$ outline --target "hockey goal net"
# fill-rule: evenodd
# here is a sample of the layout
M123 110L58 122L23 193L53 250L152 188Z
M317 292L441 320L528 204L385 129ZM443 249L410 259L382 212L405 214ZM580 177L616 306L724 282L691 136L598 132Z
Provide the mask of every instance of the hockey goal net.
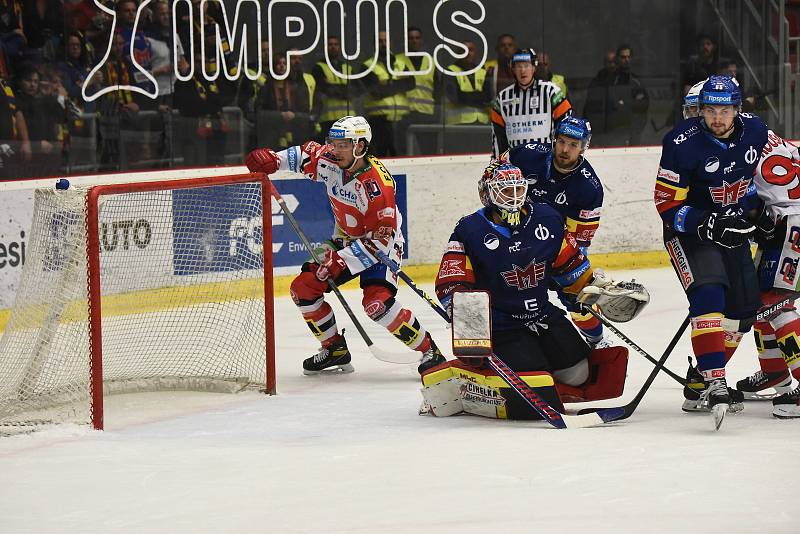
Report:
M27 259L7 325L0 341L0 433L12 433L34 425L57 422L89 422L97 429L103 428L103 394L171 389L214 391L237 391L249 388L275 392L271 245L271 219L269 183L263 175L249 174L192 179L104 185L87 188L37 189Z

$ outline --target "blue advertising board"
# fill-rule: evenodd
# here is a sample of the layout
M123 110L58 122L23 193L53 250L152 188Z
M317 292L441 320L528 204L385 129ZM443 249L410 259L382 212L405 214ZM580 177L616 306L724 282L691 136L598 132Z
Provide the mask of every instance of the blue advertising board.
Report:
M186 190L176 190L173 194L173 230L174 270L176 275L183 275L259 268L261 264L262 236L261 213L258 204L259 186L255 184L241 184ZM335 224L324 186L307 180L280 180L273 182L313 246L330 238ZM277 203L272 201L273 263L275 267L298 267L310 259L309 253L286 219ZM397 206L403 218L402 232L406 241L404 257L408 258L408 247L406 175L395 175ZM241 202L242 197L252 197L254 202Z

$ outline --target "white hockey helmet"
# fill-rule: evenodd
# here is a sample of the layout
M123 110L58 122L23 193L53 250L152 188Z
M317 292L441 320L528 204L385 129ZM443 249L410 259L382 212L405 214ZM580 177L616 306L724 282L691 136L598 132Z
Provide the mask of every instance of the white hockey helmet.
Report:
M684 97L683 108L683 118L687 119L691 117L697 117L699 114L699 100L700 92L707 79L705 79L692 86Z
M330 143L336 140L347 139L352 140L354 145L360 140L364 140L367 146L371 143L372 135L371 128L367 120L362 116L344 116L333 123L327 134L327 142Z

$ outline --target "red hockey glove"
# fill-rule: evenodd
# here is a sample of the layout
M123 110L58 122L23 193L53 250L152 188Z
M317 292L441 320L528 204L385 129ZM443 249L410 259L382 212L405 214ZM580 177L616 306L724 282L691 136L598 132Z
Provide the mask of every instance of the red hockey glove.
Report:
M247 155L245 161L246 165L251 172L262 172L267 174L271 174L277 171L279 167L279 162L277 154L269 148L261 148L252 151Z
M315 274L320 281L326 281L328 278L337 279L346 268L346 264L344 261L335 250L327 249L324 254L321 265L319 265Z

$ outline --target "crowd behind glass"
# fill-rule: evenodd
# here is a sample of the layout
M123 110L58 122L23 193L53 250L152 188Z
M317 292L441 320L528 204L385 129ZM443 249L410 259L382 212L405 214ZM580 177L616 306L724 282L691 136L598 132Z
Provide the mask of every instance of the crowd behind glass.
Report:
M529 46L524 36L494 35L486 64L469 76L444 76L434 68L429 75L393 76L385 63L386 33L379 33L379 60L370 74L350 81L336 75L322 57L292 57L290 66L285 63L286 50L272 50L275 73L291 72L285 80L272 79L267 68L255 81L231 69L232 82L220 73L216 81L208 81L199 73L215 73L220 66L213 60L203 65L202 40L211 58L217 45L215 26L223 20L215 2L196 3L193 21L186 13L176 12L177 35L173 35L171 2L155 1L143 9L134 33L138 6L135 0L106 1L117 14L116 30L110 35L112 18L98 10L92 0L0 0L0 179L138 169L238 164L249 150L260 145L278 149L310 139L322 139L334 120L349 113L366 115L374 132L372 151L380 156L484 152L490 151L489 105L497 92L515 81L508 62L516 48ZM659 143L662 133L654 126L648 88L635 74L635 47L621 43L616 50L595 51L600 69L592 80L579 80L581 101L572 101L575 113L591 120L594 146L620 146ZM736 75L737 63L720 57L716 44L709 36L699 36L695 54L684 60L680 86L674 88L674 117L667 116L665 125L675 122L682 94L694 83L718 71ZM556 68L547 52L539 49L536 78L553 82L570 98L570 79ZM331 36L325 44L334 69L353 74L367 69L369 65L343 61L340 39ZM151 74L159 89L155 100L133 91L117 89L89 102L83 96L105 87L135 85L152 92L154 84L134 66L132 59ZM391 54L394 71L427 69L427 62L413 55ZM477 44L463 41L470 54L446 68L455 72L472 69L479 60ZM411 25L408 34L409 51L431 51L421 30ZM106 50L112 38L111 53L99 72L84 83ZM195 75L187 81L178 81L174 72L189 73L192 61ZM746 107L759 107L758 96L746 93ZM223 40L222 53L233 65L231 45ZM265 63L271 50L266 41L261 43ZM177 63L172 55L173 46L178 50ZM257 65L246 65L251 72L257 72ZM194 42L195 54L186 47ZM403 43L392 43L393 51Z

